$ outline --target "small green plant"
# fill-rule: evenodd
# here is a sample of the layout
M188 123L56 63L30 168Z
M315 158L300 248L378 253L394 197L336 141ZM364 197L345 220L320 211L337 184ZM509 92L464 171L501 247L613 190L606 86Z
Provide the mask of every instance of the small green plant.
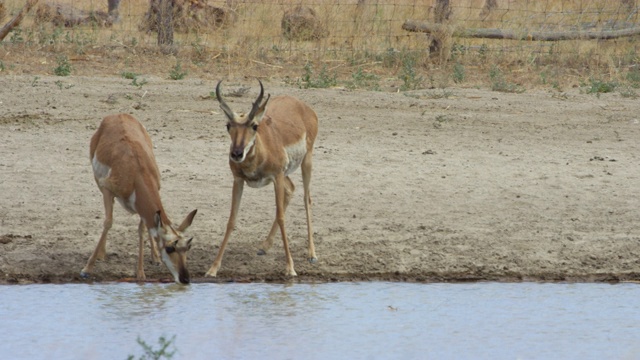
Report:
M354 89L361 88L375 90L379 90L379 86L378 82L380 78L374 74L365 73L361 67L359 67L356 72L352 74L352 81L348 81L346 85L350 89Z
M407 57L403 60L403 64L399 77L398 75L399 79L403 81L403 83L400 87L400 91L414 90L420 87L423 81L422 77L417 75L415 68L415 60L411 57Z
M493 91L515 93L521 93L526 90L520 86L516 84L510 83L506 80L503 73L498 67L494 65L490 70L489 75L491 82L491 90Z
M137 342L142 348L144 350L144 354L137 358L139 360L148 360L171 359L177 351L175 349L170 351L169 347L173 346L175 339L175 334L171 339L167 340L164 336L161 336L158 341L159 345L159 349L155 349L150 345L149 345L143 340L138 337ZM127 360L134 360L136 359L134 355L129 355Z
M617 85L615 82L608 82L597 79L589 78L590 84L587 89L586 94L596 94L597 98L602 93L608 93L612 92L616 89Z
M39 76L35 76L32 81L31 84L32 87L35 87L39 79L40 79Z
M23 43L24 41L24 39L22 35L22 31L20 28L16 28L12 30L12 32L11 36L9 39L10 43L14 44Z
M304 67L304 73L301 78L298 84L299 88L326 88L337 85L337 74L330 75L325 64L323 67L317 77L318 78L313 78L313 70L311 64L307 63Z
M636 68L631 70L626 74L626 79L630 84L631 87L636 88L640 88L640 69Z
M121 74L121 75L124 79L128 79L132 80L136 78L139 75L133 72L127 71L123 71Z
M63 55L64 56L59 56L57 59L57 65L58 65L54 70L54 74L58 76L67 76L71 75L72 67L67 57Z
M146 79L143 79L139 81L137 76L132 79L131 85L135 86L139 88L143 88L141 87L148 83Z
M139 88L148 83L146 79L143 79L139 80L139 74L137 74L133 72L128 71L124 71L120 74L124 79L128 79L132 80L131 85L135 86Z
M467 53L467 49L468 48L463 45L456 43L455 42L452 46L451 51L451 55L452 59L456 59L463 56Z
M75 86L72 84L64 85L64 83L60 80L58 80L54 82L58 87L60 90L65 89L69 89Z
M487 45L486 44L482 44L478 50L478 54L483 60L488 55L489 51L489 49Z
M436 122L441 123L449 122L452 119L449 116L445 115L437 115L435 119Z
M5 71L5 66L3 61L1 59L0 61L0 72Z
M619 90L620 92L621 97L625 98L636 99L639 97L638 93L630 86L624 86Z
M464 65L463 65L459 63L455 63L453 69L453 79L455 83L462 83L465 79L465 70Z
M187 72L182 69L180 62L177 62L170 72L169 77L173 80L182 80L187 74Z

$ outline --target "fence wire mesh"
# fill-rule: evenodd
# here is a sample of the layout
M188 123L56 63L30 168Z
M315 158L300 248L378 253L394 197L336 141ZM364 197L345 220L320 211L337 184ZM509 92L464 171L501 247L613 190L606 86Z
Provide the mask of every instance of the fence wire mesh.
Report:
M300 68L310 63L336 64L333 68L368 65L398 69L408 60L427 69L443 63L482 67L487 64L533 64L581 69L587 68L610 73L617 68L637 65L637 36L608 41L584 40L553 42L452 37L445 44L444 58L434 57L432 37L424 33L404 31L402 27L407 19L430 23L441 21L455 28L498 29L512 31L606 31L638 27L638 5L635 0L604 1L586 0L469 0L452 1L432 0L287 0L278 1L236 0L171 0L174 36L171 54L187 59L194 66L222 61L241 67L262 65L281 70ZM60 0L56 1L40 1L18 28L14 29L3 41L4 47L19 45L42 51L86 53L105 51L111 56L120 52L134 52L155 47L158 42L157 28L152 24L154 4L162 0L122 0L117 8L117 16L109 11L108 0ZM0 20L3 25L21 9L26 0L0 0ZM440 7L444 2L449 6L445 14Z

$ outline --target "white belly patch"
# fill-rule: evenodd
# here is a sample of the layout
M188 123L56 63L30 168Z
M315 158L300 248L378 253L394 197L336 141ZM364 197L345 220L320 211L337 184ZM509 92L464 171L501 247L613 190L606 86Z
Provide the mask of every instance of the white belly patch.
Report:
M257 180L245 180L248 186L252 187L253 188L260 188L271 183L274 180L270 177L264 177Z
M285 152L287 156L288 160L284 170L286 176L287 176L294 172L300 165L305 156L307 151L306 144L306 134L296 143L285 147Z
M137 210L135 209L135 205L136 195L134 190L129 197L128 199L123 199L119 197L115 197L121 205L129 212L133 214L137 214Z

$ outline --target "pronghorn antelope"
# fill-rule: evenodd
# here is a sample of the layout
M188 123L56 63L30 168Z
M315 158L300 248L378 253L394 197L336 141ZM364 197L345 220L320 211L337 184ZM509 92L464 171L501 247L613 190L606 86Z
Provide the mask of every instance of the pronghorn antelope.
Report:
M187 252L190 248L192 239L186 240L182 232L191 225L197 210L193 210L178 227L174 227L164 211L159 192L160 186L160 175L153 152L151 139L141 123L128 114L119 114L105 117L90 142L90 154L95 180L103 196L105 215L102 234L95 249L81 273L81 277L87 277L92 270L97 259L103 259L106 254L106 236L112 224L114 198L118 200L124 208L130 212L139 214L140 220L138 228L139 240L139 249L136 276L138 280L145 280L143 264L144 250L144 231L146 226L149 236L152 258L158 263L158 256L172 274L176 283L188 284L190 280L187 268ZM160 249L160 257L158 253L158 245Z
M270 94L263 103L264 89L260 81L260 92L249 113L237 114L221 98L220 81L216 87L216 95L221 108L228 119L226 126L231 138L231 144L229 156L229 163L234 179L233 185L231 210L224 237L218 253L206 276L216 276L220 267L225 248L235 224L245 181L250 187L259 188L273 182L276 196L276 218L266 239L261 245L258 254L263 255L272 246L276 230L280 228L286 259L286 275L296 276L292 257L289 248L285 227L285 212L295 188L289 175L301 166L302 173L308 236L308 260L313 263L317 261L313 240L311 212L311 199L309 190L312 166L312 152L318 129L318 121L316 113L306 104L290 96L276 96L269 102Z

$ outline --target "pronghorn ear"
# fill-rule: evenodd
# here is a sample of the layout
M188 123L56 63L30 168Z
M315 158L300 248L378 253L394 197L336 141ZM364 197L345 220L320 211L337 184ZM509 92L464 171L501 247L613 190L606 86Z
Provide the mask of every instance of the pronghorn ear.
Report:
M187 215L187 216L180 225L177 229L178 231L182 232L184 231L191 225L194 218L197 212L197 208Z
M266 99L260 106L256 111L253 122L256 124L260 124L263 118L263 116L266 110L267 104L270 98L270 94L268 94Z

